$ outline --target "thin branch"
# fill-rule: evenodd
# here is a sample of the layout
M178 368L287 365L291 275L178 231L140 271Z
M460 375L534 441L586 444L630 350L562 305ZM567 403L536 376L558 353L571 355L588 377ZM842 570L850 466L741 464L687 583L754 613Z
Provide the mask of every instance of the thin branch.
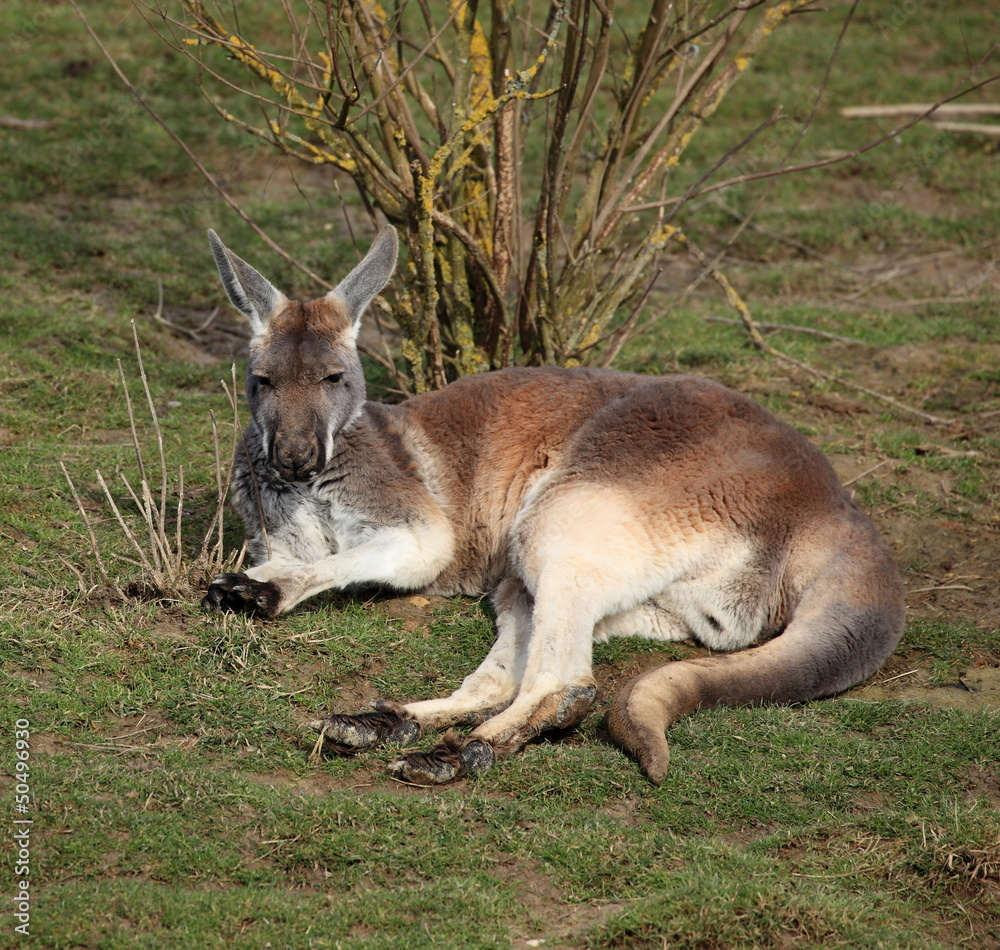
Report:
M888 464L892 460L884 459L875 465L850 479L842 482L843 487L847 488L870 475L881 468Z
M165 550L170 550L165 533L167 486L167 468L161 428L160 429L158 414L152 398L144 366L136 328L135 321L131 320L131 325L140 378L153 424L159 456L161 472L161 489L160 506L158 523L160 540Z
M75 485L63 461L59 460L59 464L70 490L87 531L91 545L91 550L95 557L101 577L106 584L120 593L116 585L112 583L105 567L93 527L80 498Z
M985 103L965 104L910 104L860 106L844 107L839 110L840 115L851 118L875 118L927 114L933 111L934 115L947 116L978 115L1000 115L1000 104ZM933 122L935 116L930 116Z
M738 312L754 346L763 352L819 378L862 393L887 404L902 412L916 417L927 423L950 426L955 422L925 412L877 391L826 372L777 350L764 339L745 302L722 272L712 264L707 255L691 243L685 235L678 233L678 238L702 265L709 268L711 275L722 288L734 309Z
M272 250L315 282L332 290L332 285L310 270L285 251L261 229L219 183L190 148L179 136L168 123L161 118L122 70L116 60L98 36L80 7L77 0L68 0L71 5L100 51L121 81L140 105L182 150L197 169L231 208Z
M761 329L773 331L789 331L798 332L838 342L856 345L869 345L858 339L799 325L756 321L755 325ZM715 316L705 316L706 322L745 326L744 320L734 319Z
M855 149L824 159L737 176L688 194L655 202L632 205L623 210L630 212L653 210L678 204L689 199L700 197L737 185L783 175L824 168L851 160L874 149L904 132L926 119L942 106L1000 79L1000 75L995 75L946 96L930 108L904 124ZM1000 46L999 42L993 45L967 75L974 74Z

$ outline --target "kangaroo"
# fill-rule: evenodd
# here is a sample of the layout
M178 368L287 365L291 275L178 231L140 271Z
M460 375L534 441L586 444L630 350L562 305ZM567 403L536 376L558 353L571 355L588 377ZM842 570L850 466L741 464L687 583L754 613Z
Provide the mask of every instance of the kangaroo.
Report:
M720 654L672 662L633 677L615 696L606 720L611 738L635 758L654 785L665 779L669 758L667 727L694 710L719 704L793 703L836 694L871 676L894 650L905 624L901 579L888 547L813 444L753 401L712 381L686 376L651 376L583 368L512 368L468 377L392 406L367 401L356 341L362 315L395 271L397 233L385 226L363 259L331 293L311 302L291 301L208 231L225 292L253 329L246 385L252 420L233 473L233 502L244 523L254 568L214 578L202 602L204 608L277 616L323 590L370 585L444 595L492 595L498 637L482 664L448 697L403 704L383 700L364 713L336 714L315 723L329 752L354 753L384 743L411 744L428 730L449 730L430 751L401 754L388 768L398 780L430 786L481 773L546 730L572 728L583 720L596 699L591 645L622 634L665 640L692 639ZM460 738L452 726L474 727Z

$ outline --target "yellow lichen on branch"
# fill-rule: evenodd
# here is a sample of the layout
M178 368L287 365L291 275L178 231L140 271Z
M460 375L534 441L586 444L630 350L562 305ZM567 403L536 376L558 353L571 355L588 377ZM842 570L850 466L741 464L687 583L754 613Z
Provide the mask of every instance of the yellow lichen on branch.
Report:
M452 377L513 364L600 362L613 357L633 331L665 250L681 234L655 201L697 134L752 63L770 33L808 0L694 0L684 5L658 0L621 18L622 0L565 0L525 7L508 0L450 0L443 4L384 4L384 0L308 0L236 9L234 0L174 0L187 14L187 23L169 19L176 49L186 52L227 95L243 93L264 117L213 101L225 120L305 163L331 166L351 177L373 226L393 222L408 250L406 286L389 302L400 335L384 364L408 390L442 387ZM219 50L237 66L211 66ZM353 230L360 210L355 205L348 215Z

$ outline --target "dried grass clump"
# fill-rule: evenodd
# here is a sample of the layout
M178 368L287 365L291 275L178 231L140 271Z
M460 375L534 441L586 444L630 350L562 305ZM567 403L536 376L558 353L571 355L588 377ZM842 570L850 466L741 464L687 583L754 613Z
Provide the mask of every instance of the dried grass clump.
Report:
M175 479L171 478L167 465L161 428L150 390L134 321L132 328L138 368L157 448L150 463L148 447L144 448L121 359L117 363L127 409L138 478L136 483L123 472L117 474L139 517L138 521L116 501L112 488L99 469L95 473L113 517L134 555L130 557L114 553L109 555L142 570L140 579L125 585L110 569L93 522L64 463L59 463L85 526L94 563L105 587L124 599L127 593L137 593L158 598L187 599L211 577L227 569L237 569L244 552L226 554L224 547L224 511L228 493L230 473L240 428L235 391L235 366L232 390L223 382L233 413L233 442L226 460L223 455L216 417L211 414L215 470L216 501L213 515L193 557L189 552L193 546L184 543L184 528L186 521L184 467L179 465ZM83 586L83 574L74 568Z

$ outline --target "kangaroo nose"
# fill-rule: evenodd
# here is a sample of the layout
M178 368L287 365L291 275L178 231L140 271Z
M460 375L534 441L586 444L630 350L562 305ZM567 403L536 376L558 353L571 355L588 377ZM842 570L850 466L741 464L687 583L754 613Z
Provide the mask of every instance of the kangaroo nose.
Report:
M274 445L273 463L283 478L294 481L304 481L310 479L317 473L319 453L317 444L307 446L289 447Z

